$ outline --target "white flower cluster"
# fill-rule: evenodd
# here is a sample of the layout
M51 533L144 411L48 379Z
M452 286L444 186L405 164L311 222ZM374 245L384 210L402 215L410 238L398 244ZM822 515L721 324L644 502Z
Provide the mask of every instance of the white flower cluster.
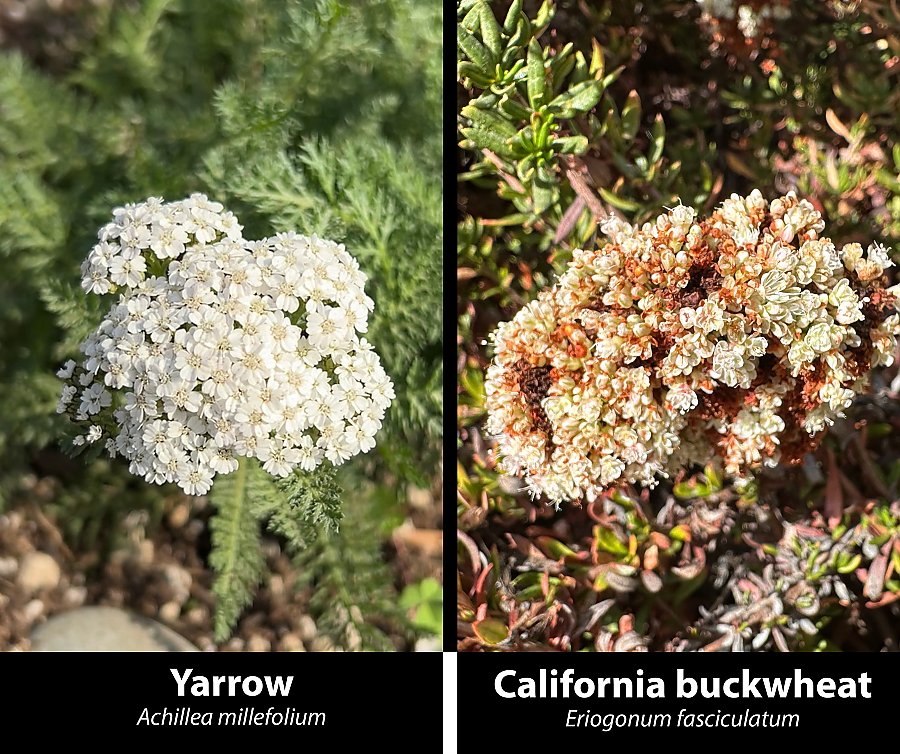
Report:
M715 453L723 459L726 472L737 475L780 461L799 462L824 431L864 388L871 368L892 363L900 322L895 306L900 287L884 288L891 259L882 245L849 244L840 249L819 235L825 224L810 203L791 193L768 203L757 190L745 198L733 194L706 220L698 221L692 208L679 206L639 228L611 218L601 228L610 241L597 250L578 250L560 280L493 333L496 356L487 373L488 431L498 437L503 468L526 477L532 491L556 501L593 498L611 485L628 482L650 485L692 463L706 464Z
M365 275L342 244L288 232L258 241L245 240L236 216L197 193L185 200L168 203L156 198L114 210L114 220L99 231L99 240L84 263L82 285L89 294L118 294L97 330L82 343L83 363L68 362L58 374L65 381L58 408L87 429L74 443L94 443L105 437L108 453L130 460L130 471L152 483L177 483L187 494L206 494L216 474L236 470L239 456L255 457L273 475L286 476L298 467L309 471L326 459L335 466L375 446L374 437L394 396L392 385L371 345L363 337L373 302L364 292Z

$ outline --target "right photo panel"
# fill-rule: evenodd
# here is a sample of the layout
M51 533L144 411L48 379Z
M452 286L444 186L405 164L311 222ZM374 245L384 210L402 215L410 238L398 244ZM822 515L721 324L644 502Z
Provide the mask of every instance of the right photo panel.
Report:
M463 0L457 6L457 562L457 647L460 652L897 652L900 633L900 416L898 242L900 238L900 7L872 0L710 0L558 2ZM512 670L496 679L497 696L523 695Z

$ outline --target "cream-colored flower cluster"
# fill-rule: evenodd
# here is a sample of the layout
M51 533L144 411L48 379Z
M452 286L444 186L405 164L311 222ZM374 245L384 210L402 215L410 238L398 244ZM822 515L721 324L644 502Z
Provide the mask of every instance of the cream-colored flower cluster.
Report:
M594 250L577 250L561 279L494 332L495 357L487 372L488 431L498 438L503 469L524 476L532 492L554 501L592 499L605 488L627 481L649 486L689 464L709 462L714 454L721 456L727 473L739 475L780 461L797 463L865 386L871 368L892 363L900 321L894 304L900 288L885 288L891 260L884 246L849 244L840 249L821 234L825 223L810 203L790 193L769 203L755 190L747 198L732 195L707 220L698 220L692 207L678 206L639 228L612 218L601 227L609 242Z

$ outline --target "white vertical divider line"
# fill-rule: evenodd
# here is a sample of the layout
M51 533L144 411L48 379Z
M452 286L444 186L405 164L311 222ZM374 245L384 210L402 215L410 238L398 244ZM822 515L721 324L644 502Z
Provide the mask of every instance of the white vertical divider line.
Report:
M457 731L458 727L457 706L457 652L443 652L443 754L457 754Z

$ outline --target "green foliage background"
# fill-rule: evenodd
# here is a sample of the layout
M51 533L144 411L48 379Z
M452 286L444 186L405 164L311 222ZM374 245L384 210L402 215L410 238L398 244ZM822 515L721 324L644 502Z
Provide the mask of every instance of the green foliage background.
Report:
M65 477L58 503L64 527L86 547L100 547L97 530L86 523L123 506L122 489L133 495L142 486L114 464L101 474L58 460L52 450L62 428L54 412L58 386L54 371L99 319L100 309L80 292L78 267L113 207L153 195L176 199L203 190L237 213L249 234L269 235L288 228L345 242L370 278L366 289L377 303L369 334L398 392L375 451L342 470L337 481L355 492L335 505L333 484L312 499L309 483L295 480L289 512L265 503L272 493L257 489L256 517L212 525L250 526L263 517L297 552L321 527L334 529L339 508L346 522L330 546L354 552L342 561L304 552L304 577L321 586L321 612L336 612L335 635L344 631L352 608L357 623L396 612L389 573L368 563L378 559L384 533L375 520L374 496L398 506L408 483L423 483L436 473L440 443L441 337L440 305L441 5L434 0L334 0L277 2L273 0L136 0L83 7L74 48L42 69L14 49L0 53L0 427L0 490L8 500L26 473L49 469ZM230 624L253 590L260 563L252 535L238 545L236 570L221 589ZM141 505L158 505L159 496L141 491ZM341 589L334 588L335 569L359 569L342 575ZM387 639L371 635L369 646L383 646Z

